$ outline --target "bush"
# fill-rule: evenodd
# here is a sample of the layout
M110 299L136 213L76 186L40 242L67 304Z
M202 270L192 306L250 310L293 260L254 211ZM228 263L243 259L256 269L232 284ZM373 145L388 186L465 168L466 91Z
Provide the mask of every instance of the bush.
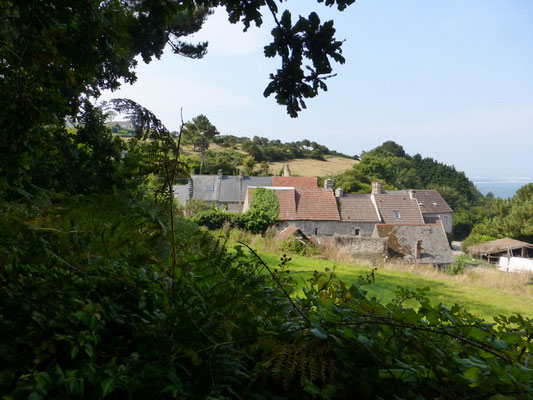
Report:
M278 248L280 252L300 255L305 256L309 256L316 255L320 253L320 251L314 244L310 243L306 243L301 240L294 238L289 238L280 242Z
M458 256L448 270L447 273L451 275L458 275L463 273L467 268L472 267L483 265L486 264L482 260L478 260L471 258L468 255L464 254L459 256Z
M424 290L400 289L395 299L387 305L367 296L363 286L373 280L363 278L349 287L333 273L316 271L301 294L284 258L276 271L257 257L244 255L242 245L230 253L218 247L212 237L187 220L176 220L178 228L171 236L166 212L149 200L101 197L81 197L43 210L28 210L18 206L3 207L0 218L0 328L2 333L0 391L8 399L74 398L221 398L285 399L382 398L504 398L533 399L533 370L524 366L531 351L532 321L519 315L494 317L494 323L486 323L457 305L450 308L430 303ZM176 271L169 271L169 239L174 236Z

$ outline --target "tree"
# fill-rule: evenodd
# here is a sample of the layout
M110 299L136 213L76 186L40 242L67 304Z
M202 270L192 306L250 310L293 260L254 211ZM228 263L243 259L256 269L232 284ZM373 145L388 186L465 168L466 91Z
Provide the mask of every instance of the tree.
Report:
M315 97L320 90L326 90L325 80L333 75L330 60L343 63L341 43L334 38L333 21L321 22L316 12L292 22L290 12L280 10L275 0L240 1L236 0L155 0L120 1L116 0L73 0L66 2L31 0L3 0L0 14L0 93L0 174L0 191L4 192L13 187L30 187L41 184L32 178L37 169L47 170L51 175L65 173L45 167L41 159L49 154L75 151L65 138L59 147L52 147L51 136L64 129L67 116L76 120L80 106L85 98L98 96L103 89L117 89L122 82L131 83L137 79L134 70L139 55L146 63L161 56L166 45L177 54L191 58L201 58L206 54L207 43L189 43L182 39L200 30L211 9L220 6L225 7L231 24L242 20L246 29L252 24L262 26L264 10L271 15L277 25L273 32L273 41L265 49L266 57L279 57L282 66L269 76L271 81L265 90L265 96L274 95L278 103L286 106L288 113L294 118L305 105L304 99ZM342 10L356 0L316 0Z
M200 174L202 174L203 170L206 151L213 140L219 133L215 126L211 124L208 118L204 115L199 115L185 125L184 130L184 135L192 141L195 147L200 153L201 162L200 169Z
M245 158L243 162L243 171L245 175L253 175L256 164L256 161L254 157L253 156L249 156Z

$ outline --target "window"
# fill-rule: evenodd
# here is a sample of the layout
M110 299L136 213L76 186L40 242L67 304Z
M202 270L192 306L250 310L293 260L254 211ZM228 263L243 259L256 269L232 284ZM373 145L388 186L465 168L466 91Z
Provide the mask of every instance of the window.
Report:
M360 236L360 230L359 228L355 228L354 230L355 236Z
M214 187L212 186L205 186L205 191L214 191Z
M399 211L398 210L394 210L393 212L394 214L394 218L398 220L401 219L401 216Z
M443 216L442 218L443 220L443 224L447 224L448 218L447 216Z
M318 228L315 228L314 231L314 235L317 235L318 233Z

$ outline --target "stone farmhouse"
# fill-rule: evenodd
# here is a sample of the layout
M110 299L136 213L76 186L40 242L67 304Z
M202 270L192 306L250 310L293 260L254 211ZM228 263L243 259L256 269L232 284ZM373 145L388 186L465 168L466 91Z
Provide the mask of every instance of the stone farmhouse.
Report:
M220 171L218 175L192 175L187 185L175 186L175 193L181 205L191 198L197 198L234 212L244 212L249 209L254 189L260 187L273 190L277 195L280 206L278 229L282 230L292 226L309 237L344 237L344 243L349 239L389 239L389 255L417 262L441 265L453 262L453 256L449 247L446 235L452 230L453 211L436 190L382 190L382 185L376 182L372 184L372 194L346 194L339 188L333 191L334 181L327 178L323 187L319 187L317 177L270 176L266 177L224 176Z

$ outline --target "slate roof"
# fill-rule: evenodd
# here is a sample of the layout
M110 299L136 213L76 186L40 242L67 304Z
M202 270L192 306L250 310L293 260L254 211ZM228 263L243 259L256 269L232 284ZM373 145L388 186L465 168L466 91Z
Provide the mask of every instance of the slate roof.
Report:
M393 194L392 192L384 194L379 194L375 195L376 204L381 216L383 223L388 224L423 224L424 222L416 200L411 198L407 192L399 191ZM400 219L395 217L395 211L399 212Z
M442 213L453 212L453 211L440 194L435 190L413 190L412 193L413 197L417 200L422 214L431 213Z
M201 199L207 202L212 202L217 201L218 197L219 188L218 187L218 179L217 175L192 175L191 178L193 181L193 194L192 198L197 199Z
M242 177L242 190L241 187L241 177L237 176L223 175L221 180L217 175L192 175L191 178L193 182L193 194L192 198L197 199L201 199L207 202L214 202L216 201L229 203L234 202L244 201L246 191L248 186L272 186L272 176L266 176L262 177L246 176ZM179 198L180 204L184 204L189 198L189 192L188 185L174 185L175 196Z
M407 225L377 224L374 230L373 237L389 238L388 247L392 254L408 261L424 264L450 264L454 262L454 257L448 243L447 237L441 224L423 224ZM421 241L422 255L421 259L416 260L416 245L419 240Z
M189 194L188 185L176 185L172 187L174 191L174 195L178 200L179 204L184 205L185 205L186 201L189 200Z
M510 250L520 249L525 247L528 248L533 249L533 244L528 243L509 238L505 238L492 241L471 246L468 249L468 254L475 255L491 253L497 253L505 251Z
M272 186L277 187L284 187L307 188L318 188L318 177L295 177L291 176L287 177L281 176L272 176Z
M342 221L375 222L381 222L380 218L372 201L370 194L347 194L339 198L339 206Z
M259 177L249 176L244 176L242 182L242 192L240 186L240 176L223 176L220 187L219 201L226 202L234 202L243 201L245 196L246 192L248 186L272 186L272 177L270 176Z

